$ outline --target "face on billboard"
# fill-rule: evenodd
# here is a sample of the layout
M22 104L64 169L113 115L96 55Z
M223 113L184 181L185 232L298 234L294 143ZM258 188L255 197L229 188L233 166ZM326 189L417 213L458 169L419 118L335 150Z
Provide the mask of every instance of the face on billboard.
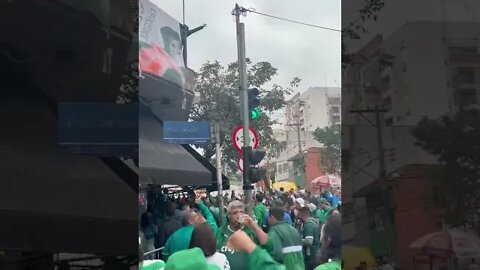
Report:
M170 40L169 44L168 45L171 55L175 60L177 62L183 58L182 49L182 45L180 41L178 40Z

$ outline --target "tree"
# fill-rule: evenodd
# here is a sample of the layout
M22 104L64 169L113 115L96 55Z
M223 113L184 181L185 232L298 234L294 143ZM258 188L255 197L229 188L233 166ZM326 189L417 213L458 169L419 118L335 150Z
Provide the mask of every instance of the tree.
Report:
M445 209L444 217L446 222L454 226L462 226L467 225L475 228L480 232L480 225L478 221L478 209L480 209L480 144L478 140L480 137L480 113L476 110L465 110L459 112L452 117L447 115L435 120L424 118L413 128L412 133L417 140L415 144L421 147L429 153L438 157L438 161L445 166L444 174L436 174L432 177L435 193L440 195L436 201L437 205Z
M132 60L134 61L127 62L124 68L124 72L122 76L122 83L120 86L120 93L117 98L117 103L121 104L132 103L138 103L139 89L139 79L138 64L138 60Z
M333 126L322 128L323 129L317 128L313 133L315 140L316 140L324 145L325 162L326 168L327 173L336 174L340 173L341 165L341 125L333 125Z
M199 103L193 106L190 116L191 120L198 121L219 121L220 125L220 136L223 147L223 161L230 169L235 170L235 162L239 155L234 148L231 141L231 134L235 126L242 124L240 120L240 96L239 85L238 66L236 62L224 66L218 61L205 63L200 69L196 81L196 90L200 95L200 99ZM295 76L289 86L285 87L275 84L270 89L266 89L265 85L271 81L277 73L277 69L267 62L259 62L254 64L247 58L248 87L258 87L261 93L261 102L260 109L263 111L259 118L251 121L251 125L257 132L259 136L259 148L273 149L276 143L273 137L272 125L277 124L276 120L272 119L271 113L284 107L286 103L285 95L290 93L293 88L298 86L300 79ZM204 156L209 160L214 156L215 152L214 145L198 145L197 148L203 149Z
M383 0L364 0L364 3L360 9L358 10L359 16L358 18L348 24L349 25L342 30L342 43L341 48L342 56L342 69L345 69L349 67L353 64L354 60L358 55L351 53L347 52L346 41L351 40L357 40L361 39L362 35L368 32L368 31L364 25L370 21L377 21L378 17L378 13L382 10L385 4ZM379 60L380 64L385 65L391 65L392 57L388 54L383 51L380 51L379 56Z

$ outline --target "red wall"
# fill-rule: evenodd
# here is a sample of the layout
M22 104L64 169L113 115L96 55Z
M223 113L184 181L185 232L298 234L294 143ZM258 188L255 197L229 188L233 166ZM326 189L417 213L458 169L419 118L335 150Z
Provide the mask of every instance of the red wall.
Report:
M427 234L442 230L438 223L439 219L438 215L440 212L438 208L435 208L428 203L428 198L432 196L430 180L425 178L426 173L429 169L428 166L409 166L400 172L400 177L397 182L395 220L397 249L398 259L398 265L406 269L415 269L413 261L413 256L415 252L407 247L417 239ZM417 265L417 269L424 269L427 265L420 267Z
M306 186L306 190L310 191L313 194L319 194L319 190L317 189L312 189L311 186L310 182L316 178L320 176L325 175L325 171L321 166L321 149L319 148L309 148L306 155L305 160L305 166Z

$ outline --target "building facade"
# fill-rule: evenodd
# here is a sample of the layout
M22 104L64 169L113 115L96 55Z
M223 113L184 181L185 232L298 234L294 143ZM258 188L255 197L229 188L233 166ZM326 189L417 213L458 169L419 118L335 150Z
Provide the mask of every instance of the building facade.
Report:
M298 93L289 100L287 101L287 105L285 110L287 126L298 126L303 131L313 131L318 128L322 128L341 123L341 88L331 87L311 87L302 93Z
M353 110L364 110L372 112L362 115L375 123L375 109L378 105L383 111L379 123L382 127L383 151L387 178L392 185L390 197L395 197L396 193L408 194L404 187L418 192L426 190L424 178L418 181L410 181L409 172L414 165L415 170L426 174L429 167L439 164L436 158L415 145L416 141L410 131L424 116L434 119L447 114L453 114L463 108L479 106L480 23L411 22L405 24L387 37L377 36L355 53L360 56L351 68L346 70L343 77L343 132L342 139L343 157L342 178L343 182L342 201L346 218L344 222L343 237L345 242L352 245L370 243L369 247L374 255L391 255L391 259L397 262L399 266L412 270L411 257L407 254L408 244L401 234L407 230L404 212L405 200L393 201L390 210L377 200L381 191L378 187L378 177L380 169L378 160L380 143L377 138L377 129ZM421 232L409 227L409 234L419 236L441 228L429 222L415 225ZM415 203L411 200L408 205L416 209L415 215L427 214L425 205L415 198ZM391 56L392 63L382 66L379 60L383 52ZM384 239L391 239L395 245L389 247ZM386 212L393 213L387 221Z
M288 100L285 110L286 123L283 129L274 130L274 137L279 143L276 149L276 155L267 162L271 165L274 164L275 172L271 179L275 181L289 181L294 182L299 186L308 190L311 188L309 183L315 178L325 174L325 170L322 166L321 159L321 143L315 140L313 135L313 131L318 128L323 128L335 124L339 124L341 120L341 92L340 88L330 87L311 87L302 93L298 93Z

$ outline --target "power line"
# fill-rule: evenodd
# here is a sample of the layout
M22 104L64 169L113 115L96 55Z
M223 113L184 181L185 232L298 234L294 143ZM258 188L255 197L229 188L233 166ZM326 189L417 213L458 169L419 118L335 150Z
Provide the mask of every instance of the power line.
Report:
M268 17L280 20L298 24L311 27L317 28L325 30L333 31L338 32L342 32L342 30L326 27L321 26L307 23L296 21L284 18L271 15L259 12L252 9L245 9L244 7L244 11L246 11L254 13Z

